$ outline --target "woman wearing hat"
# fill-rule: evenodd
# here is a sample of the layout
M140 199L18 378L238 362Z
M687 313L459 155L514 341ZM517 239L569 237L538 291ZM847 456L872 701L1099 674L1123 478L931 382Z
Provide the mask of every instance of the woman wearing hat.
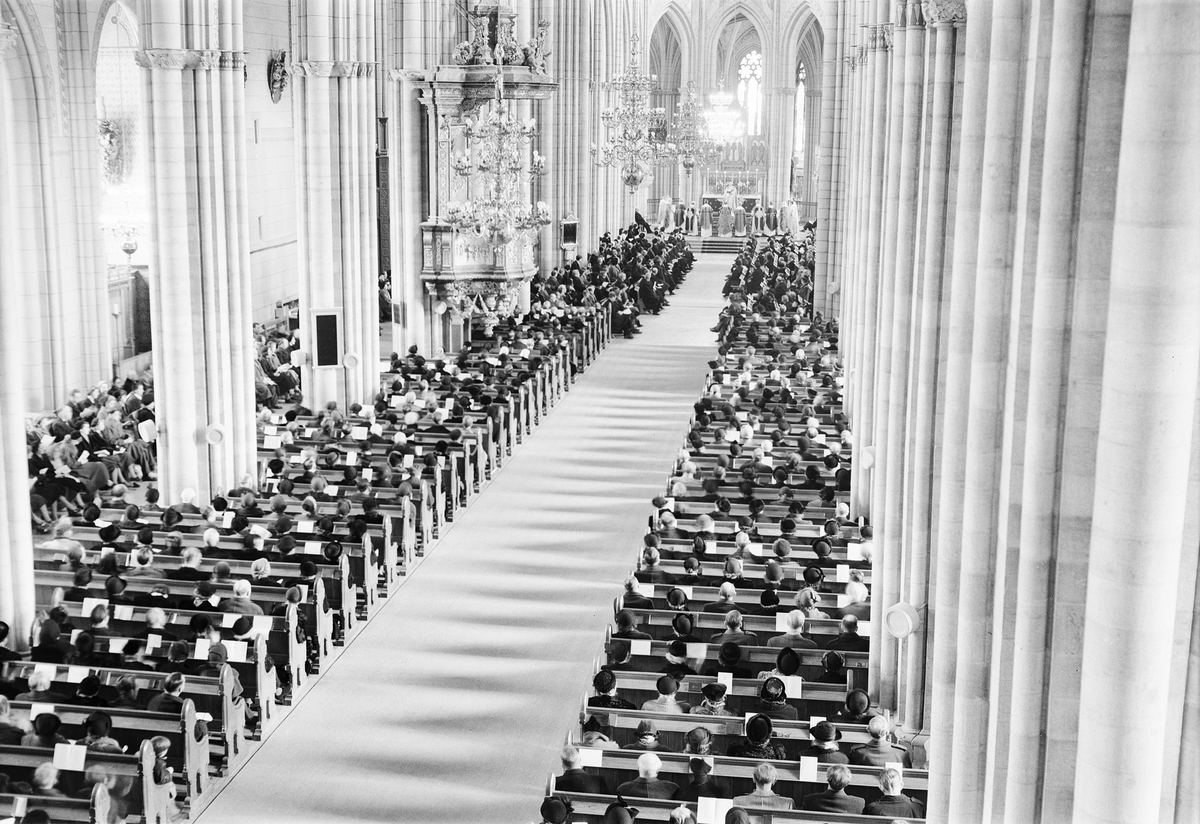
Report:
M547 796L542 803L539 813L541 817L541 824L566 824L574 811L570 801L552 796Z
M845 753L841 752L838 743L842 737L841 731L827 721L822 721L810 727L811 745L799 754L800 758L807 757L816 758L819 763L849 764L849 758Z
M691 714L714 716L731 717L735 714L725 708L725 701L727 688L724 684L713 682L704 685L701 689L703 699L700 705L692 708Z
M799 716L798 709L787 703L787 696L785 684L780 677L771 676L765 679L759 691L760 701L756 711L777 720L798 720ZM795 657L795 652L789 649L781 650L780 658L783 658L785 653L790 652Z
M633 703L617 694L617 678L611 670L601 670L595 676L592 683L597 695L588 698L587 705L591 707L632 710L637 708Z
M728 750L728 756L735 757L774 760L783 760L787 757L783 748L770 743L773 732L773 725L771 719L763 714L756 714L747 721L745 726L746 732L743 740L731 745Z

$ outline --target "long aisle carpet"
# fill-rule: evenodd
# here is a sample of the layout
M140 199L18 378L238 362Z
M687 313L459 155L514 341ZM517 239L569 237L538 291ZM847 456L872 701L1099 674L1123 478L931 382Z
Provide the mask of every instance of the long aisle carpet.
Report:
M535 819L545 782L590 679L621 579L631 569L650 510L648 500L662 490L713 351L721 282L733 259L728 255L703 256L661 316L646 316L643 335L613 343L381 611L201 816L200 824L355 821L517 823Z

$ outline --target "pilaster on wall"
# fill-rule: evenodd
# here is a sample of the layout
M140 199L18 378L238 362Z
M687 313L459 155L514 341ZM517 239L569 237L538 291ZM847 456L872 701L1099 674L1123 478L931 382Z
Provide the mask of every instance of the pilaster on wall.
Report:
M29 489L26 458L22 356L23 346L18 335L21 321L16 287L25 275L14 253L18 240L12 235L17 222L11 217L23 194L15 187L17 165L29 160L18 155L13 129L16 118L9 72L17 69L19 31L0 19L0 620L9 624L14 647L23 646L35 611L33 579L33 555Z
M243 48L241 6L213 0L142 3L138 63L143 69L147 111L146 134L150 157L152 258L150 280L159 439L159 484L164 500L176 501L182 488L196 487L203 496L227 488L255 468L254 382L248 227L246 204Z
M316 0L297 2L293 39L298 176L299 229L300 338L307 356L301 373L309 404L369 404L378 390L379 370L378 236L375 163L376 117L375 6L369 3L332 5ZM327 344L317 340L317 316L336 317L336 340L328 342L332 363L319 362L317 350Z
M917 3L867 3L859 53L834 40L852 79L845 191L835 161L821 207L833 225L845 214L846 235L830 232L828 269L843 272L843 329L858 463L874 446L875 466L859 475L871 491L878 551L872 595L874 618L897 601L928 607L924 622L898 649L882 631L873 637L872 685L930 768L929 821L1189 821L1200 806L1192 775L1200 732L1196 541L1200 492L1200 332L1181 318L1200 314L1200 287L1183 273L1200 235L1198 111L1183 101L1200 74L1200 8L1142 0L1096 6L976 0L969 4L941 0ZM1168 515L1131 532L1119 501L1136 488ZM1112 605L1122 599L1142 605L1115 618ZM822 146L839 145L831 123Z

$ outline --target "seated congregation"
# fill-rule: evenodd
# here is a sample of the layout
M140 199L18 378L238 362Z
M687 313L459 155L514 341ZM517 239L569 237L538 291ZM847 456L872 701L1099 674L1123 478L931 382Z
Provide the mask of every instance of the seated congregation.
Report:
M203 501L192 489L167 502L152 485L156 469L152 377L77 392L55 415L35 418L29 426L30 471L35 530L49 533L34 548L36 614L26 654L0 623L0 815L59 821L173 820L197 815L272 728L437 544L453 523L620 329L636 333L639 313L660 311L693 265L683 238L636 223L605 240L587 268L571 268L569 283L543 287L526 314L474 332L473 341L454 355L393 354L371 405L307 409L284 364L293 339L262 333L260 359L277 361L271 391L260 392L257 440L260 472Z
M928 776L894 740L889 717L872 709L866 678L870 657L872 527L847 517L854 438L841 407L842 372L836 323L808 316L804 261L812 247L812 232L796 240L787 235L747 244L734 264L724 290L729 301L714 329L720 340L686 438L662 495L653 499L653 513L633 570L614 601L614 622L575 727L561 750L562 772L551 776L540 813L545 824L582 820L599 822L668 821L677 824L759 821L826 821L835 812L840 822L923 817Z

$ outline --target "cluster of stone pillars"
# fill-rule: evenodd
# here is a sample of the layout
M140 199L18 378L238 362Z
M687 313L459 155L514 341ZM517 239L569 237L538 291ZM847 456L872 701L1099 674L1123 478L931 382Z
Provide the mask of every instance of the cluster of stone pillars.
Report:
M900 601L925 609L922 630L899 642L873 621L872 691L929 760L931 821L1191 821L1200 816L1200 628L1197 624L1197 549L1200 545L1200 277L1200 109L1193 94L1200 70L1200 9L1193 4L1138 0L1087 3L830 1L827 16L818 267L819 300L841 318L858 465L852 504L876 526L875 614Z

